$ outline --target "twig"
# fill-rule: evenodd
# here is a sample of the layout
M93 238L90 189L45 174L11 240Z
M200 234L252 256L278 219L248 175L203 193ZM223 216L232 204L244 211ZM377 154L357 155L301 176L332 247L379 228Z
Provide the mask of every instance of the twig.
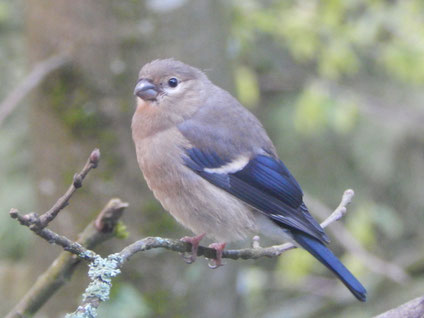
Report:
M86 163L81 172L74 175L72 183L64 195L58 199L56 203L46 212L37 219L30 220L36 229L41 229L40 230L44 228L56 217L59 212L69 204L69 200L75 191L82 186L82 182L90 170L96 168L100 159L100 151L96 147L91 153Z
M182 253L191 251L191 244L179 240L157 237L148 237L137 241L124 248L121 252L110 255L106 258L95 256L93 261L90 265L89 275L91 282L83 295L83 300L81 304L74 313L66 315L67 318L86 317L94 317L97 309L101 302L108 300L110 291L112 278L120 274L120 269L134 254L156 248L163 248ZM240 259L256 259L262 257L273 257L278 256L288 250L296 248L295 244L289 243L263 248L259 247L256 239L255 247L236 250L224 250L221 257L235 260ZM349 204L354 194L353 190L345 190L341 203L336 209L321 225L325 227L341 218L346 212L346 205ZM216 258L216 250L202 246L198 246L197 256L204 256L211 259Z
M156 248L163 248L177 252L191 252L191 244L179 240L157 237L148 237L133 243L125 248L119 253L122 258L123 262L125 262L136 253ZM258 247L234 250L223 250L222 258L227 258L235 260L240 259L256 259L262 257L273 257L281 255L285 251L298 247L291 243L280 244L264 248ZM86 249L78 243L74 242L67 238L47 229L43 229L35 232L49 242L62 246L65 250L70 252L85 260L92 261L98 256L95 253ZM343 194L342 201L336 209L325 221L321 223L321 227L326 227L332 223L339 220L346 212L346 205L350 203L354 193L349 189ZM30 227L34 224L37 224L37 220L33 213L21 217L14 208L11 212L12 217L18 219L22 224ZM197 251L198 256L204 256L211 259L216 258L216 253L215 249L199 246Z
M40 222L40 218L34 213L27 214L23 216L19 214L19 211L15 209L11 209L9 213L11 217L18 220L20 224L26 226L35 233L39 236L46 240L47 242L61 246L64 250L76 255L83 259L88 261L92 261L95 255L91 253L87 253L87 251L81 244L77 243L66 237L58 234L48 229L43 229L39 227Z
M368 269L380 275L384 275L391 280L398 283L404 283L408 281L410 277L403 268L393 263L388 262L370 253L362 247L362 246L342 224L335 224L328 229L337 238L338 242L352 254L356 256ZM330 210L329 208L319 201L307 196L307 202L310 210L320 217L324 219Z
M69 201L75 191L82 186L82 182L90 170L96 168L100 159L100 150L94 149L91 153L85 165L80 173L75 174L72 183L64 195L58 199L56 203L47 211L40 216L35 213L30 213L22 216L17 209L11 209L10 216L18 221L51 244L56 244L62 247L64 250L76 255L81 259L92 262L101 257L96 254L96 253L85 247L79 242L75 242L50 230L45 228L58 214L61 210L69 204ZM128 205L118 200L113 200L109 206L100 213L99 218L94 223L97 232L107 234L110 229L115 228L117 219L122 215L123 209ZM47 294L32 294L28 297L39 297L39 302L34 302L32 298L28 299L23 298L24 303L23 307L28 306L33 310L37 310L51 295ZM34 293L38 292L39 290L48 292L53 293L56 288L57 281L53 281L54 290L49 289L48 282L45 281L45 275L39 279L42 279ZM91 237L87 243L89 245L93 245L96 241L96 237ZM110 211L112 209L117 212ZM15 314L12 311L11 315Z
M77 266L81 260L70 253L66 252L62 252L52 263L48 269L40 276L32 287L15 307L7 314L6 318L17 318L34 315L56 291L68 281L69 281ZM129 205L118 199L111 199L99 214L95 221L91 222L79 236L77 243L88 249L94 248L97 245L113 237L115 233L116 226L124 210Z
M66 64L70 60L68 56L62 53L48 58L36 64L31 71L18 86L15 87L9 94L0 104L0 127L4 121L15 109L19 104L23 98L29 94L36 86L40 84L47 75Z
M20 224L26 226L35 233L50 243L62 246L64 250L77 255L81 258L89 261L93 260L95 256L94 252L89 251L81 246L81 244L73 241L50 230L45 228L58 214L59 212L69 204L69 201L75 191L82 186L82 182L90 170L96 168L100 159L100 151L96 148L91 153L81 172L75 174L73 178L73 182L63 196L59 198L55 204L47 211L40 216L36 213L30 213L22 216L17 209L12 208L9 213L11 217L18 220ZM96 225L99 226L100 223Z
M333 218L335 218L335 220L342 218L347 211L347 210L346 206L350 204L352 200L354 195L354 191L351 189L349 189L344 192L342 199L339 205L333 213L325 220L321 223L321 225L324 229L326 227L334 221Z
M119 253L125 263L135 253L155 248L163 248L178 252L187 252L191 251L191 247L190 243L186 243L181 241L158 237L147 237L128 246ZM235 260L240 259L256 259L262 257L273 257L278 256L291 249L297 248L297 246L291 243L286 243L284 244L271 246L266 248L258 247L234 250L224 250L221 258L226 258ZM346 190L340 204L336 209L325 221L321 223L321 227L326 227L332 223L339 220L346 212L346 206L351 200L353 196L353 190ZM204 256L207 258L216 258L216 250L208 247L198 246L198 256Z

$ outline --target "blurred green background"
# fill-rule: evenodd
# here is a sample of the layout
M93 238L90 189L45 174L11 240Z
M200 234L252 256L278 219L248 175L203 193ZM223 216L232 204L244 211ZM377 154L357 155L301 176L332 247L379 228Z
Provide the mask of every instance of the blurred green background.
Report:
M130 123L134 106L133 89L139 68L151 59L173 57L203 69L215 83L232 92L240 101L260 118L277 147L281 157L305 190L312 214L322 219L323 204L335 209L345 188L353 188L356 195L343 222L349 233L330 225L331 248L367 287L369 295L368 303L359 303L327 270L304 251L293 250L276 259L233 261L216 271L209 270L203 258L188 267L176 253L156 249L134 257L114 284L112 299L101 306L101 317L370 317L423 294L424 278L424 194L424 2L420 0L241 1L171 0L117 1L70 0L1 0L0 5L0 102L24 79L38 62L65 52L71 57L66 63L48 75L0 124L0 316L8 312L61 250L35 237L7 215L12 206L24 211L45 211L63 192L94 146L102 151L101 165L87 179L84 186L72 199L71 204L52 224L53 229L74 238L111 197L119 197L131 203L124 218L130 234L127 239L110 241L98 249L104 255L117 251L137 239L149 235L177 238L187 234L161 207L149 191L137 166L130 131ZM55 317L74 310L87 283L86 266L81 266L75 277L46 304L36 317ZM230 244L233 249L250 243Z

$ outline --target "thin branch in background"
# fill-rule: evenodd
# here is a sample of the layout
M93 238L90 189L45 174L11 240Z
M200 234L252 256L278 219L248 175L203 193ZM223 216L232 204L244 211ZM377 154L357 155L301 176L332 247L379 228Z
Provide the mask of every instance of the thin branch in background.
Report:
M337 239L343 247L356 257L369 269L373 272L385 276L391 280L398 283L404 283L411 279L410 277L403 268L393 263L388 262L370 253L366 250L363 247L342 224L338 223L329 228L329 230ZM311 211L316 215L324 219L331 209L321 202L306 195L306 200Z
M350 204L352 200L354 195L354 191L351 189L349 189L344 192L342 199L339 205L330 217L329 217L321 223L321 227L325 228L328 225L333 222L333 221L332 217L336 219L337 220L341 219L347 211L347 210L346 206Z
M424 317L424 296L421 296L410 301L398 307L393 309L374 317L375 318L397 318L401 317L408 318L420 318Z
M11 209L9 213L12 218L18 220L20 224L26 226L36 234L48 242L57 245L61 246L64 250L76 255L82 259L89 261L93 261L95 254L93 253L87 253L87 251L82 245L77 242L75 242L65 236L60 235L48 229L44 229L39 227L39 218L36 213L30 213L22 216L17 209Z
M6 316L6 318L19 318L34 315L53 295L58 289L68 282L81 260L70 253L66 252L62 252L52 263L48 269L42 274L38 278L31 288L20 301ZM88 249L94 248L96 246L115 236L115 231L119 220L128 204L118 199L111 199L106 205L93 222L91 222L79 236L77 243Z
M57 201L49 210L39 217L40 224L38 225L41 229L47 226L57 215L60 211L68 205L69 200L75 191L82 186L82 182L90 170L96 168L100 159L100 151L96 147L91 153L85 165L82 170L78 173L74 175L72 183L64 195L57 200Z
M400 125L416 131L422 131L423 127L422 123L424 119L424 113L421 107L421 102L418 104L412 103L410 107L405 107L399 108L397 98L393 98L393 96L389 99L384 97L384 94L376 94L375 91L370 92L363 89L359 83L356 84L353 90L351 86L348 87L331 82L325 81L320 81L320 85L338 99L344 100L348 99L354 101L358 110L370 118L374 118L379 122L386 123L390 123L391 126L396 125ZM421 96L419 96L419 100L423 99L420 91Z
M76 190L81 187L84 179L91 169L95 169L99 163L100 157L100 151L96 147L91 153L87 161L82 170L74 175L72 184L69 187L63 196L61 196L51 208L40 216L36 213L29 213L25 215L21 215L17 209L12 208L9 213L12 218L18 220L20 224L26 226L35 233L50 243L59 245L65 250L79 256L79 257L90 261L94 260L95 252L90 253L78 243L73 241L50 230L45 228L50 222L56 218L60 211L68 205L70 199ZM102 226L99 222L96 226Z
M23 99L25 97L36 87L43 81L46 76L55 70L63 66L70 61L69 56L63 53L56 55L52 56L36 64L28 75L12 90L0 104L0 127L8 116L14 111Z

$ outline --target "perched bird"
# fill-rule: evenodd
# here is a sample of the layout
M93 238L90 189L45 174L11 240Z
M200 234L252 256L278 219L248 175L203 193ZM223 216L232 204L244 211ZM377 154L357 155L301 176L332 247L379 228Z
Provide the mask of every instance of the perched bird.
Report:
M142 67L134 92L137 100L137 107L132 120L132 134L136 149L138 162L149 187L165 209L180 223L189 229L197 236L183 238L193 244L192 258L196 256L197 246L204 235L220 242L212 245L217 251L216 266L221 264L221 254L226 242L244 239L248 236L259 233L280 240L287 236L310 253L334 273L360 301L366 301L366 290L361 284L326 246L329 240L323 229L311 215L303 201L303 193L301 187L278 156L275 148L260 122L230 94L212 83L201 70L172 59L154 60Z

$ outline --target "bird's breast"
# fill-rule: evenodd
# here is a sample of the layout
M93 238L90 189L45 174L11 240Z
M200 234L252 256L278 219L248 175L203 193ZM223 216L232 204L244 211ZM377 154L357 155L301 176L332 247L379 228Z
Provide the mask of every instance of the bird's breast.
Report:
M255 218L250 208L233 196L211 184L183 164L184 149L191 147L189 143L175 127L141 139L135 138L135 142L138 162L149 187L165 209L171 213L176 220L197 234L205 233L210 237L222 241L230 241L244 238L256 230Z

